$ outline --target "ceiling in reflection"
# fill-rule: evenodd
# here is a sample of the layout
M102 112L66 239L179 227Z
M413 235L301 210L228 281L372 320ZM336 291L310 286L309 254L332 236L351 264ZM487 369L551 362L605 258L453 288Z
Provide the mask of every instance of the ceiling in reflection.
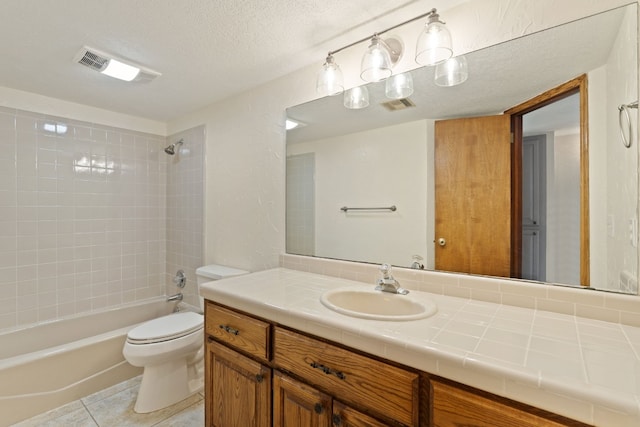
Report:
M592 70L606 63L610 47L615 39L623 15L624 7L610 12L597 15L513 40L502 44L473 52L467 55L469 74L468 80L459 86L446 88L436 86L433 82L434 67L424 67L413 71L415 91L409 98L417 107L391 112L380 104L389 100L384 96L384 83L369 84L371 106L362 110L348 110L342 106L343 96L327 97L294 107L296 111L288 110L289 117L307 125L287 132L287 143L293 143L318 139L370 129L373 118L381 127L424 118L439 119L481 115L497 114L581 74L586 70ZM576 48L576 38L585 41ZM514 74L513 69L520 70ZM333 124L327 128L326 123Z

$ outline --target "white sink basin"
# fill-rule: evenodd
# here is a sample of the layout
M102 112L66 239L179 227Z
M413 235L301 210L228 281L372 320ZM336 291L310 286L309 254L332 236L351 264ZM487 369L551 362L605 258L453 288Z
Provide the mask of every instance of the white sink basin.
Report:
M435 303L421 298L413 298L411 294L405 295L399 295L381 291L349 288L341 288L325 292L320 299L322 304L328 308L342 314L354 317L376 320L402 321L422 319L433 315L437 310Z

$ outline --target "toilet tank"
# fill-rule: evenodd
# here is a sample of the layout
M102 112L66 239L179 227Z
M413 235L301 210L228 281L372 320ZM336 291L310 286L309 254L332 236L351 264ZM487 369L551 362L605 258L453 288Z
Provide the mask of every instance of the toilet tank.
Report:
M212 265L203 266L196 269L196 273L198 289L198 294L200 294L200 285L205 283L230 277L248 274L249 272L247 271L221 265L211 264ZM199 295L200 309L204 312L204 298Z
M215 280L219 280L224 278L247 274L250 273L247 271L221 265L211 264L212 265L203 266L196 269L197 283L198 285Z

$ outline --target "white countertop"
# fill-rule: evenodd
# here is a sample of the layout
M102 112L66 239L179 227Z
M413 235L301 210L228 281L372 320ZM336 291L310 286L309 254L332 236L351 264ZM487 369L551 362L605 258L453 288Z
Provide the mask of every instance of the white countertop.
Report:
M415 368L597 426L640 426L640 328L548 312L433 294L412 290L410 296L416 299L428 299L437 303L438 313L426 319L396 322L360 319L336 313L320 303L320 296L327 290L351 286L371 290L375 285L332 277L281 268L277 268L200 285L200 293L205 298L353 348Z

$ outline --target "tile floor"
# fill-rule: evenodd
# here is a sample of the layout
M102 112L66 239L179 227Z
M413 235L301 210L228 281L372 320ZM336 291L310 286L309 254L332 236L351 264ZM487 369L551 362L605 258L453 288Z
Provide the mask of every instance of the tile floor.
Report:
M151 426L158 427L200 427L204 425L204 400L202 394L197 394L174 405L164 409L147 414L137 414L133 410L141 378L139 376L86 397L14 425L13 427L143 427Z

